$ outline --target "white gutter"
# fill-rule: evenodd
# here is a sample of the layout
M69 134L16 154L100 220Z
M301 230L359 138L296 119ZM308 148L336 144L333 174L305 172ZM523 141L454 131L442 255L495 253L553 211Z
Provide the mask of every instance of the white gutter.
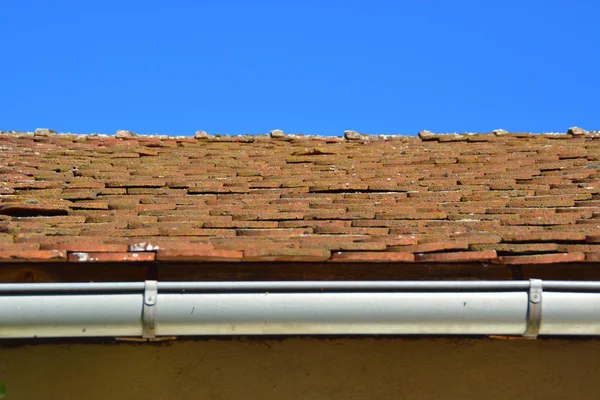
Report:
M128 336L138 337L208 335L430 334L475 335L600 335L600 282L532 281L453 281L301 282L169 282L26 284L0 284L0 338Z

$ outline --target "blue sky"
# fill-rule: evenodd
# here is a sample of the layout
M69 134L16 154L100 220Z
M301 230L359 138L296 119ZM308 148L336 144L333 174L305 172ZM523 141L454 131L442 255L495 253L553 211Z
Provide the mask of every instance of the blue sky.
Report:
M228 134L263 133L278 127L286 132L339 135L347 128L367 133L414 134L421 129L443 132L479 132L502 128L514 131L563 131L574 125L600 130L600 38L598 1L355 1L351 0L241 1L60 1L0 0L0 130L30 130L43 126L60 131L112 133L119 128L143 133L190 134L197 130Z

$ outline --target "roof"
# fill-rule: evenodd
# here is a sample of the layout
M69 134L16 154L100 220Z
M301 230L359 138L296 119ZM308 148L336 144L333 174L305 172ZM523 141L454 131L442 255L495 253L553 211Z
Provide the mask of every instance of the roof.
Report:
M198 138L143 136L122 132L116 136L56 134L45 129L34 132L0 132L0 262L30 262L235 261L390 262L413 263L483 262L494 264L534 264L600 261L600 134L572 130L567 134L508 133L435 135L425 131L418 136L369 136L347 131L345 138L286 135L277 130L271 135L245 136L211 136L200 132Z

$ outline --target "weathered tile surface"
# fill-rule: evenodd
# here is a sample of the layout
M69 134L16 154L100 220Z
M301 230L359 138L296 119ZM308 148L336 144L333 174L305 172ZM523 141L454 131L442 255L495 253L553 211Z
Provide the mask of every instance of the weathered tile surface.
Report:
M0 262L91 262L169 261L370 262L409 262L447 263L470 262L517 265L599 261L600 244L600 135L594 132L584 135L479 134L475 135L440 135L424 132L421 137L350 135L346 139L295 135L171 137L117 137L53 134L45 136L0 132Z

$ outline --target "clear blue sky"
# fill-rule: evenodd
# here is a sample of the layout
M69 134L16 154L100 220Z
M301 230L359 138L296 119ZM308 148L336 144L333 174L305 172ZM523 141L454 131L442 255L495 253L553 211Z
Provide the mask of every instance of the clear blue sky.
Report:
M369 133L414 134L422 128L440 132L489 131L499 127L515 131L565 131L571 125L600 130L600 2L594 0L548 1L375 1L331 0L275 1L164 1L52 1L0 0L0 130L46 127L60 131L113 133L117 129L127 129L142 133L190 134L199 129L214 133L263 133L278 127L288 132L340 135L347 128Z

